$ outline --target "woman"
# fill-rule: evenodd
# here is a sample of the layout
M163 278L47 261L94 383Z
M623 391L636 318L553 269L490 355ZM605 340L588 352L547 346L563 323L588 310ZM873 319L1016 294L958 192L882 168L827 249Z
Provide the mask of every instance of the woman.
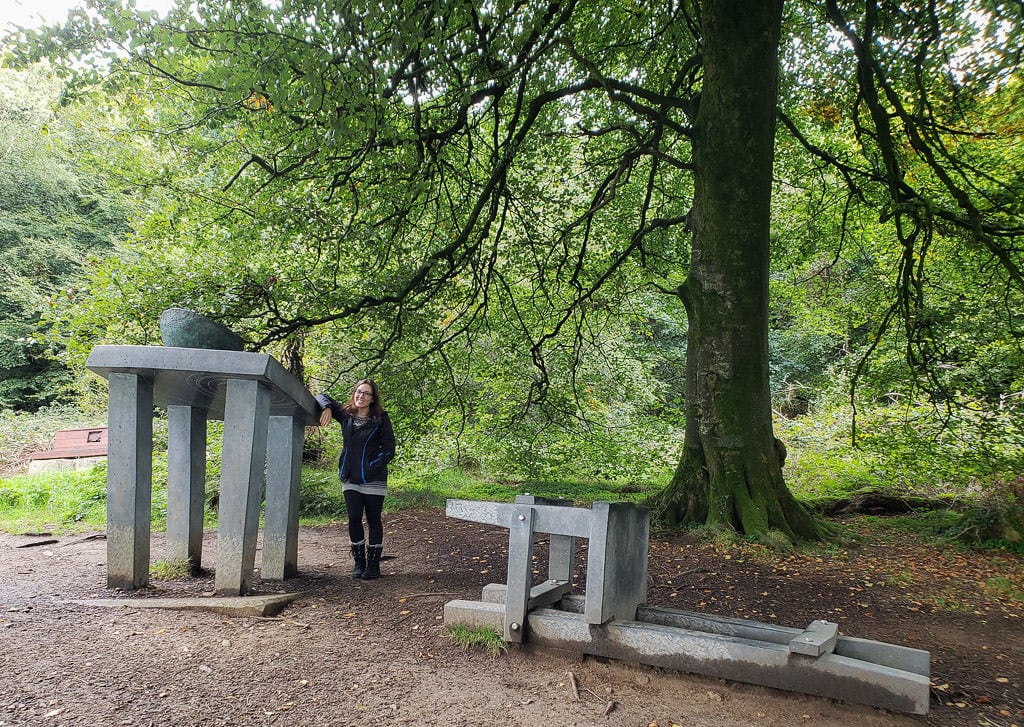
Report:
M323 409L319 420L322 427L337 419L342 427L343 445L339 463L339 476L349 517L348 527L354 564L352 575L354 579L372 580L380 576L380 560L383 547L382 509L385 497L388 473L387 465L395 455L395 439L390 419L381 404L377 385L371 379L361 379L354 387L346 404L339 404L326 395L318 395L316 399ZM368 530L364 536L363 521L364 513Z

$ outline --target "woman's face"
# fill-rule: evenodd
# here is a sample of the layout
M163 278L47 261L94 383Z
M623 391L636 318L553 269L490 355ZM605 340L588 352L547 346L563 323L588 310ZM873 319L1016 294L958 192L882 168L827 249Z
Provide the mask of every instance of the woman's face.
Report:
M371 405L374 399L372 386L368 383L360 383L355 389L352 396L354 404L358 407L367 407Z

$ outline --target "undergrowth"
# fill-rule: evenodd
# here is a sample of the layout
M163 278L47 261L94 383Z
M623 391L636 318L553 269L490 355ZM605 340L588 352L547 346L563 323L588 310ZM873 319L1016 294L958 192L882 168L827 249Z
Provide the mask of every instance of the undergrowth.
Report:
M87 470L64 470L45 474L21 476L9 479L0 479L0 528L12 533L47 532L80 532L105 529L106 515L106 467L101 465Z
M43 531L66 532L104 529L106 516L106 466L102 464L89 470L66 470L0 479L0 529L15 533ZM640 501L647 489L607 482L541 482L515 483L481 480L455 470L436 472L411 472L397 469L389 481L386 512L426 508L444 508L448 499L486 500L510 502L518 495L527 494L543 497L569 499L574 505L587 507L595 501ZM302 470L300 485L300 522L304 525L322 524L345 518L346 512L341 487L332 465L305 465ZM161 530L167 526L167 473L165 452L154 455L151 506L153 530ZM208 462L204 519L207 527L215 527L219 497L218 487L219 467L211 467Z
M789 453L784 471L789 488L807 505L872 491L902 496L911 494L944 499L951 507L886 518L884 527L946 542L958 542L970 547L1023 552L1020 535L1024 530L1024 485L1016 473L1024 468L1021 452L1009 445L987 451L988 457L967 456L961 441L898 426L890 412L876 412L862 421L875 427L870 436L862 436L858 448L848 442L848 415L839 410L779 422L779 436L786 441ZM468 469L440 465L436 450L430 463L414 461L414 448L407 449L393 465L385 506L387 511L420 508L443 508L448 498L510 502L522 494L564 499L579 507L589 507L594 501L644 501L666 483L654 481L586 479L567 472L561 477L516 479L485 471L480 465ZM10 532L102 530L105 526L106 470L101 465L92 470L0 477L0 528ZM304 463L300 487L300 522L306 525L336 521L347 517L336 472L337 442L316 429L310 441L319 451L314 461ZM0 415L0 458L39 439L33 432L48 433L76 422L74 412L58 408L35 415ZM165 527L167 511L166 474L166 421L158 416L154 421L152 516L154 530ZM221 422L209 422L207 467L205 525L216 526L220 469ZM841 526L832 531L831 544L841 547L847 539Z

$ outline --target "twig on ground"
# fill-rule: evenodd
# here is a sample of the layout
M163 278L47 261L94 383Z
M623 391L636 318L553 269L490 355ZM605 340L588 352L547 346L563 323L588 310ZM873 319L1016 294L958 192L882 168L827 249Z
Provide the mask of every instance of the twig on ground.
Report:
M580 696L576 678L573 672L569 671L568 673L569 681L571 688L573 696L573 701L578 702L580 701Z
M35 542L16 545L15 548L19 549L36 547L58 543L58 540L54 539L46 539L48 540L37 541Z
M659 573L649 573L649 581L653 581L657 576L677 578L683 576L700 573L707 573L711 571L711 569L707 567L695 567L690 569L682 571L673 571L667 569ZM670 586L658 586L661 587L670 588Z

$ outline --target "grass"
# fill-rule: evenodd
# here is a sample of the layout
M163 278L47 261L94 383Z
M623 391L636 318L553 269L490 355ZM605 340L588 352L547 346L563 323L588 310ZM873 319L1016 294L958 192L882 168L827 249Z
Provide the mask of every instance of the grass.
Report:
M177 560L160 560L152 562L150 566L150 574L154 580L160 580L164 581L185 578L191 574L191 565L186 558Z
M94 414L86 413L68 405L54 405L34 413L23 413L0 408L0 471L7 471L17 467L26 461L30 453L50 448L56 431L69 428L94 427L106 420L106 413Z
M1024 589L1005 576L987 578L984 587L985 592L991 596L999 599L1015 601L1024 601Z
M452 625L447 628L447 634L462 650L467 652L471 649L481 649L496 658L508 649L508 645L497 631L489 627L482 626L472 629L458 625Z
M61 533L103 530L106 526L106 466L100 465L90 470L68 470L0 479L0 529L14 534L43 531ZM568 499L578 506L588 506L595 501L642 501L654 486L609 482L568 480L562 481L501 482L474 477L455 469L437 471L395 471L389 482L386 512L425 508L444 508L447 499L483 500L509 502L521 494ZM305 525L323 524L345 518L346 512L340 484L332 464L321 466L303 466L300 487L300 524ZM153 530L162 530L167 524L166 456L158 454L154 457L151 505ZM216 527L218 470L208 470L206 526Z
M99 466L88 470L66 470L35 475L26 475L0 480L0 528L11 533L47 532L70 533L104 529L106 518L106 466Z
M482 476L458 469L403 462L393 469L385 507L387 512L421 508L443 508L448 499L509 502L521 494L567 499L579 507L588 507L595 501L643 502L665 482L626 482L576 478L513 480ZM868 452L841 445L838 423L832 428L812 427L813 419L779 423L791 449L786 468L787 484L803 502L829 501L867 489L914 489L907 483L932 480L930 472L910 473L910 463L895 469L888 452ZM13 533L98 531L106 527L106 472L104 466L88 471L74 471L0 478L0 529ZM302 470L299 519L304 526L344 520L347 516L335 468L335 455L328 452L318 464L305 464ZM938 544L968 547L955 541L956 534L975 522L951 510L936 510L898 517L875 518L878 531L888 538L911 532ZM19 452L69 421L67 412L53 410L30 416L0 415L0 451ZM155 452L153 463L152 520L154 531L166 526L166 421L159 417L154 420ZM210 422L205 526L215 528L220 467L218 422ZM824 547L832 547L835 558L848 547L851 534L836 522L834 535ZM1014 553L1024 552L1024 545L1000 541L987 541L970 545ZM934 482L933 489L957 491L951 483ZM589 458L586 451L579 452L580 461ZM904 475L897 483L894 472Z
M934 596L930 599L938 608L951 613L970 613L974 611L974 606L964 600L953 589L947 588L942 592Z
M623 501L642 502L658 485L578 480L499 481L479 478L456 469L430 471L395 468L391 478L385 507L387 512L425 508L444 508L447 499L510 502L519 494L568 499L579 507L589 507L594 501ZM105 530L106 524L106 467L101 465L89 470L68 470L0 479L0 529L13 534L36 532L69 533ZM300 523L305 526L336 522L348 517L333 462L303 466L300 489ZM970 548L953 537L962 515L945 509L894 517L863 516L877 537L897 537L908 532L943 547ZM152 527L155 532L167 527L166 456L154 456L152 503ZM856 533L838 522L834 540L812 546L824 549L829 557L840 557ZM208 469L206 527L216 527L219 468ZM1019 552L1019 545L988 543L990 550ZM733 532L707 533L707 537L718 537L733 542L741 539Z
M898 572L892 572L884 577L884 581L889 584L900 587L912 585L916 581L915 577L912 573L905 571L900 571Z
M441 471L400 473L389 482L389 497L395 510L407 507L444 507L447 499L483 500L509 502L518 495L529 494L534 496L567 499L578 505L588 506L595 501L623 501L640 502L655 489L655 484L640 488L631 483L573 479L557 480L502 481L475 477L457 469L446 469Z
M943 535L951 525L959 520L960 515L951 510L927 510L908 515L892 516L886 516L864 515L864 520L880 531L892 533L910 533L934 542L948 542L949 538Z

